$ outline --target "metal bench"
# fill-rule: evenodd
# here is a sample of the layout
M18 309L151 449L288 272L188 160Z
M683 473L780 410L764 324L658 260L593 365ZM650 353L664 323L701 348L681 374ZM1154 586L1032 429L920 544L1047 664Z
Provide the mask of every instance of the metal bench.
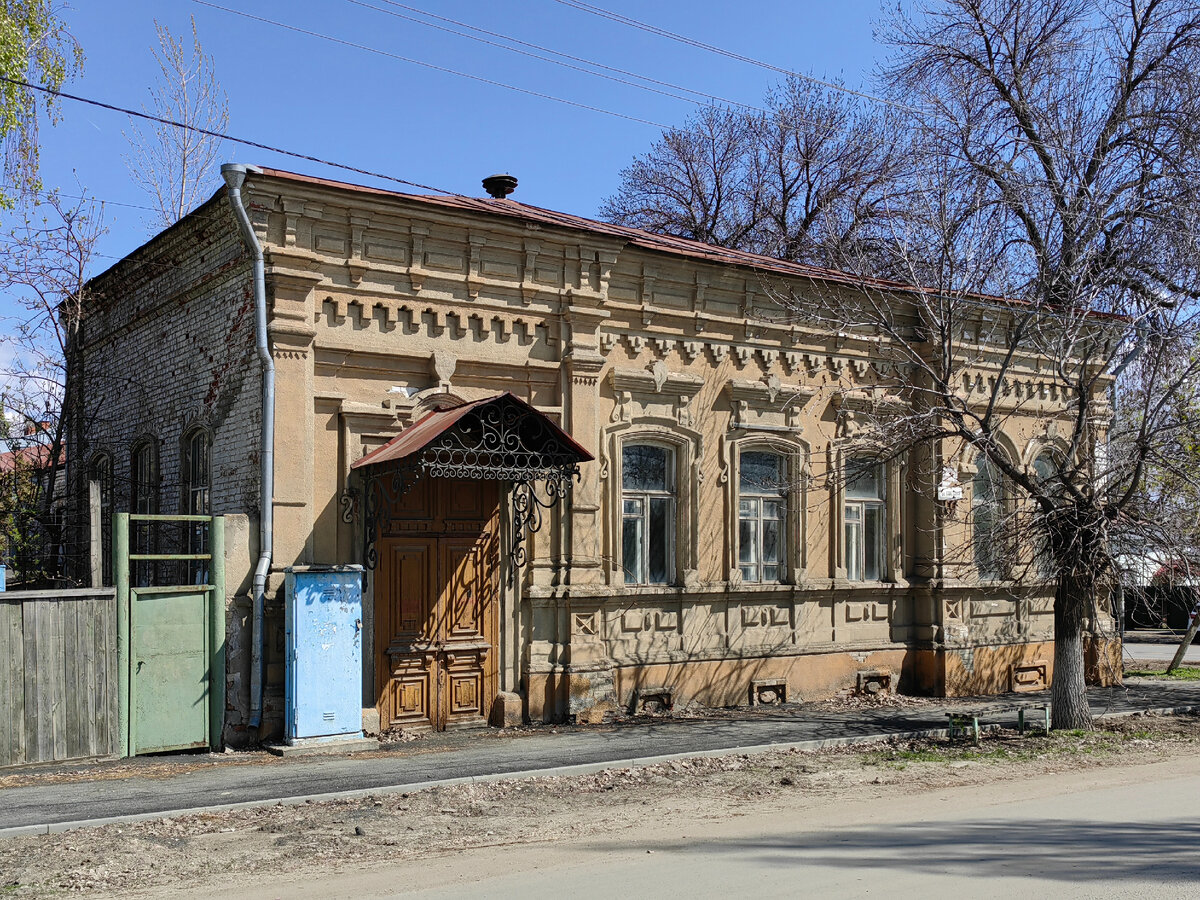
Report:
M1026 712L1040 712L1042 721L1039 723L1047 735L1051 729L1051 703L1026 704L996 707L992 706L977 710L947 713L949 739L971 737L976 745L980 742L980 721L994 720L1012 713L1017 713L1018 732L1024 736L1026 729Z

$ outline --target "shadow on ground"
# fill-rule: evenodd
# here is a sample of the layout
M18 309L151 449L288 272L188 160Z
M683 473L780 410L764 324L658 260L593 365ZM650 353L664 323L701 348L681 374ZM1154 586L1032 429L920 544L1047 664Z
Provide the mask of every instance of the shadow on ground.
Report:
M974 879L1031 876L1072 883L1096 883L1099 896L1101 882L1135 881L1168 882L1187 880L1200 885L1200 822L1184 820L1115 824L1053 819L1029 819L998 822L924 822L882 827L866 826L832 830L819 834L804 832L710 842L671 842L655 845L659 852L697 853L709 857L725 854L755 866L824 867ZM604 852L612 852L614 845L605 843ZM645 850L644 843L628 850Z

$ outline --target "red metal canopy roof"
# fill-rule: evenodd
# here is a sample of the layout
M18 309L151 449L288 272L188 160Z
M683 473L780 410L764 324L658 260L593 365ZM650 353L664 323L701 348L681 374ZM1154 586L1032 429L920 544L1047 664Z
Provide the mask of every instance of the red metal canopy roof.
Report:
M447 432L467 415L492 405L509 403L514 404L525 414L537 417L542 427L549 430L552 435L563 443L568 450L579 457L574 462L590 461L595 458L543 413L510 392L505 392L491 397L428 413L416 422L406 428L385 444L354 462L351 467L356 468L413 457L430 446L435 440Z

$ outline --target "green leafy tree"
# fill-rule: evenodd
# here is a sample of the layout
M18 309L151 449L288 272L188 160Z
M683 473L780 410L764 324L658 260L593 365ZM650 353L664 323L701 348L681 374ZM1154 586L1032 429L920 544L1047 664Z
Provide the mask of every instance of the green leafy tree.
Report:
M25 86L33 83L56 90L77 73L83 62L82 50L60 19L56 8L47 0L0 0L0 140L4 149L3 169L7 184L0 186L0 206L10 208L17 196L40 189L38 174L39 152L39 121L44 117L53 123L57 105L52 97Z

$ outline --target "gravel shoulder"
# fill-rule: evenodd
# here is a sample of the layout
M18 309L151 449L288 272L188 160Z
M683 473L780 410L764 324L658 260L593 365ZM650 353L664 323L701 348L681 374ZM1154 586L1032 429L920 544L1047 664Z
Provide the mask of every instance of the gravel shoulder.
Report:
M651 831L666 834L753 814L790 814L848 803L891 799L1036 777L1194 760L1200 737L1200 715L1162 717L1138 715L1104 723L1096 732L1021 737L1007 730L987 735L979 748L933 739L895 741L862 747L689 758L647 767L610 769L590 775L517 779L442 787L418 792L201 814L0 841L0 897L37 898L77 895L129 898L238 885L264 884L283 871L293 880L338 871L369 872L402 862L497 848Z

